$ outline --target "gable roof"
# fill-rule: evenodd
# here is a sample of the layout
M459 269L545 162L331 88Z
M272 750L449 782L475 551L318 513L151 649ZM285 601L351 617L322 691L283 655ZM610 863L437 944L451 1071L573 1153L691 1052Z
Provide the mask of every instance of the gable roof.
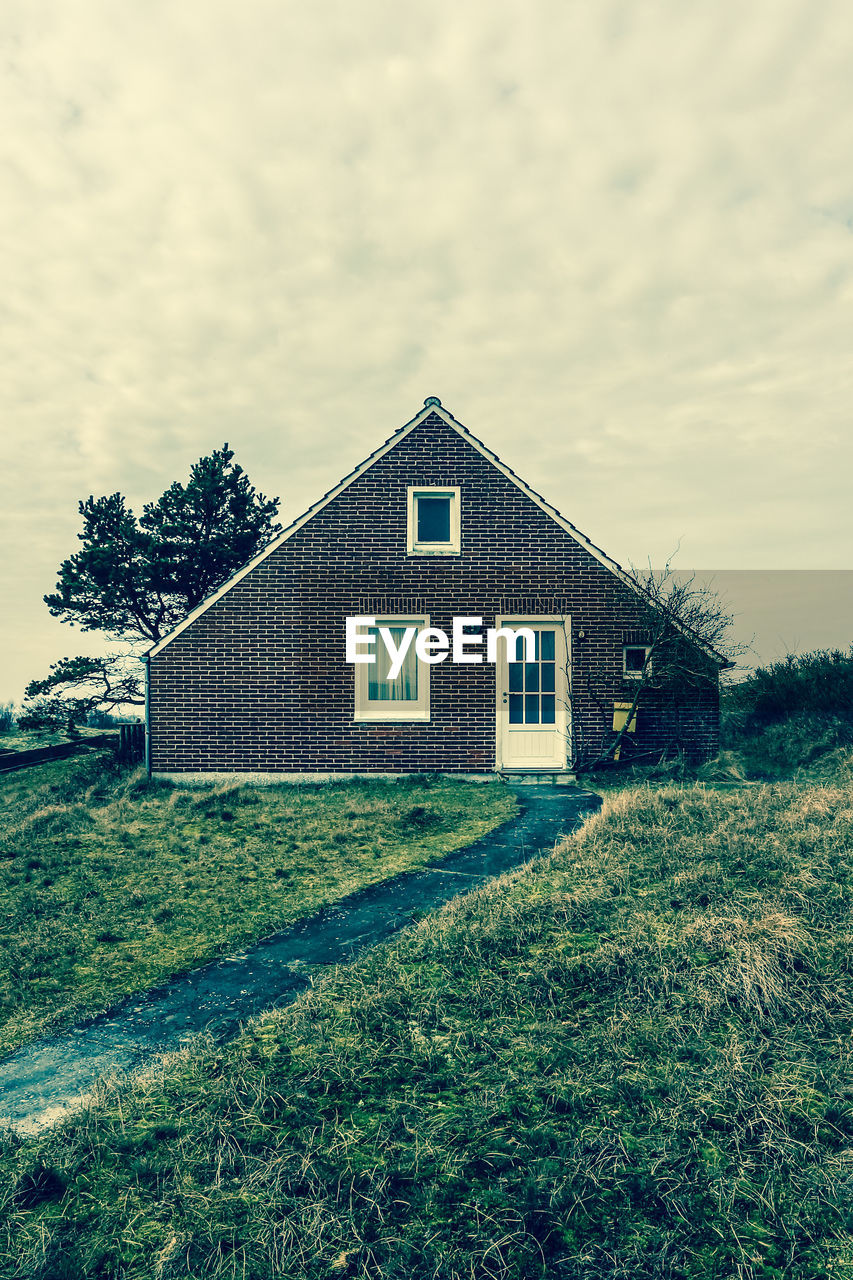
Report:
M149 649L144 656L145 661L158 654L173 640L340 494L414 430L434 416L457 433L496 468L600 563L632 590L641 595L647 594L639 582L593 543L555 508L518 476L446 409L437 397L430 396L425 400L423 409L411 420L401 427L333 488L282 531L278 536L197 606L164 637ZM699 637L687 631L690 638L710 655L724 663L725 659Z

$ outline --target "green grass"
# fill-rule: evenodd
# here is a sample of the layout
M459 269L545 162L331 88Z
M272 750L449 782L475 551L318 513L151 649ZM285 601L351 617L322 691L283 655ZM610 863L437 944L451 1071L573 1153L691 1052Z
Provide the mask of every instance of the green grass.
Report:
M207 1277L406 1280L678 1280L850 1280L853 1274L853 986L850 915L853 884L853 786L778 783L722 791L698 784L613 791L602 814L556 852L454 903L350 967L336 970L287 1010L263 1017L231 1045L183 1054L128 1092L103 1090L100 1104L61 1130L0 1154L7 1237L0 1275L54 1280Z
M502 787L423 778L407 781L262 788L238 786L188 790L147 783L142 771L121 772L104 756L54 763L0 777L0 1053L46 1028L107 1007L124 994L141 990L239 944L264 936L360 887L387 878L471 842L515 813L515 801Z

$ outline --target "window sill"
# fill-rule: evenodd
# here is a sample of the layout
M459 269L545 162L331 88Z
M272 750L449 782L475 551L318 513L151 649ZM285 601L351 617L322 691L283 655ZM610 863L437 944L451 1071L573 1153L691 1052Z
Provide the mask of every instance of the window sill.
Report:
M408 724L427 723L431 720L429 712L419 712L406 714L358 714L354 715L352 723L357 724Z
M407 557L425 557L429 556L444 557L459 556L462 552L457 548L435 547L416 547L407 549Z

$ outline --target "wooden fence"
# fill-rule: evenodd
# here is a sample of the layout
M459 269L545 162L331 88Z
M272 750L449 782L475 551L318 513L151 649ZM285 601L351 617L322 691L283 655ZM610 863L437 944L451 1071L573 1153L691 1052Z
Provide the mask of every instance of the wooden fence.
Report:
M127 763L139 763L145 758L145 725L140 723L120 725L118 752L119 759Z
M112 747L121 761L128 764L136 763L145 758L145 726L141 724L119 725L119 733L114 731L85 737L59 744L23 750L0 750L0 773L7 772L69 757L92 748Z

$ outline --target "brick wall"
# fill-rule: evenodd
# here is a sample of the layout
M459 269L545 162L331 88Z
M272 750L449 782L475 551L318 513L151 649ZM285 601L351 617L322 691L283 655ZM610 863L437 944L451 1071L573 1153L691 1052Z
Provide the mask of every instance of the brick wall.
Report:
M431 720L425 723L353 723L354 668L344 662L344 620L347 615L429 613L431 624L450 632L454 614L480 615L488 628L499 614L559 614L571 617L576 744L589 756L611 738L612 701L632 697L633 687L622 680L622 645L638 634L644 620L636 596L438 415L431 414L150 661L150 765L155 772L490 771L495 763L495 667L441 663L430 672ZM718 703L715 687L708 684L674 705L662 691L644 690L634 751L678 742L695 758L714 753L718 744ZM409 557L406 553L406 497L408 485L460 485L462 554L457 557Z

